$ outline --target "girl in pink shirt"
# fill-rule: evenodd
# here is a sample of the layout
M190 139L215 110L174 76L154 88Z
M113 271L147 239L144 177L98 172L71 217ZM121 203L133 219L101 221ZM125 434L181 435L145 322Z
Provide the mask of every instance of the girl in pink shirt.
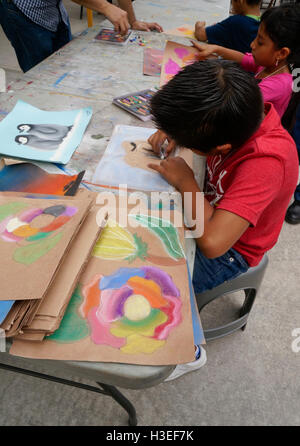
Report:
M220 56L225 59L233 60L240 63L244 70L254 73L255 77L258 81L263 96L264 102L271 102L276 110L280 117L282 117L288 105L292 95L293 87L293 81L292 70L296 68L300 68L300 4L288 4L277 7L271 8L265 11L261 18L261 23L256 38L251 44L252 54L248 53L244 54L240 52L232 50L215 45L201 44L192 41L194 46L200 51L200 57L204 59L213 54Z

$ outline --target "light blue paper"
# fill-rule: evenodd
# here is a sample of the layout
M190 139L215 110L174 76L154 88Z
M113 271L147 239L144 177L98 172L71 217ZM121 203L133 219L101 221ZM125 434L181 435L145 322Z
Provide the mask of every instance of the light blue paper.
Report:
M0 301L0 324L3 322L9 312L15 301L14 300L10 300L8 301Z
M127 185L128 189L134 189L148 191L163 191L172 192L175 190L160 174L153 170L153 172L140 168L131 166L124 161L125 151L121 144L126 141L133 141L137 140L146 141L157 129L123 125L117 125L114 130L112 136L103 156L96 169L92 182L96 184L111 186ZM151 157L148 162L151 163Z
M86 128L92 116L92 111L91 107L75 110L51 112L41 110L23 101L19 100L12 111L0 122L0 153L4 155L25 159L66 164L80 143ZM19 128L22 124L28 126Z
M196 345L200 345L205 343L204 333L201 325L199 313L197 308L196 303L193 286L189 267L187 262L188 279L189 281L190 297L191 311L192 315L192 319L194 338L194 344Z

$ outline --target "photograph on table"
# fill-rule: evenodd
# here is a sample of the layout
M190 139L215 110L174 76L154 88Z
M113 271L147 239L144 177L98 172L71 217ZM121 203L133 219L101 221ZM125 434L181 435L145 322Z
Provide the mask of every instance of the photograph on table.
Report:
M188 65L199 61L199 51L192 46L188 46L180 44L176 42L171 41L167 41L166 44L163 59L161 72L160 83L160 87L166 83L171 79L183 68Z
M23 101L19 100L13 109L0 123L0 132L1 140L0 153L11 157L66 164L80 143L84 133L92 115L92 111L91 107L78 110L59 111L51 112L41 110Z
M11 299L16 300L39 299L43 297L59 268L71 245L72 241L84 220L92 203L92 201L73 198L42 199L26 198L9 193L6 197L4 192L0 197L0 246L1 258L0 263L1 301Z
M158 210L149 216L145 210L138 213L129 208L128 213L128 225L123 227L109 216L108 222L101 234L95 246L90 260L71 299L59 328L42 342L30 342L16 338L10 351L11 354L35 358L113 362L150 365L164 365L188 362L194 359L194 337L193 322L197 324L201 339L197 336L197 341L204 341L199 315L195 312L192 316L191 302L193 298L190 287L187 265L183 248L184 242L184 227L175 227L174 222L182 221L182 215L174 215L179 211L170 211L170 217L167 221Z
M175 191L174 187L169 184L158 172L148 167L148 163L159 164L161 160L153 151L147 140L156 130L152 128L119 125L114 128L112 136L103 156L97 167L92 181L95 184L107 186L119 186L120 184L127 185L128 189L149 191ZM193 162L193 154L191 150L183 148L176 148L174 152L169 156L179 156L183 158L192 169Z

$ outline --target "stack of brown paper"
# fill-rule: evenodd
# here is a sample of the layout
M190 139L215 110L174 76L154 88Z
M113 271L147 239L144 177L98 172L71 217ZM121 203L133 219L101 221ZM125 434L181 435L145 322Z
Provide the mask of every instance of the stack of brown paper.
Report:
M39 307L33 319L22 328L22 333L18 335L18 339L38 341L43 339L45 335L50 335L58 328L67 306L81 274L84 269L91 254L92 249L98 238L102 229L97 223L96 219L98 208L93 208L90 212L72 244L69 253L63 263L55 279Z
M110 217L95 246L89 261L72 296L58 330L40 342L30 341L27 333L14 339L10 353L18 356L47 359L115 362L137 364L160 365L184 363L194 360L194 341L186 259L183 249L184 237L182 215L176 211L171 211L168 218L159 211L151 214L153 219L149 221L146 209L127 208L128 224L122 225L116 215L109 211ZM41 306L33 323L37 329L51 311L42 311ZM176 227L175 222L180 222L180 227ZM168 221L173 223L165 226Z
M93 204L95 197L89 193L70 198L53 198L45 199L38 195L33 198L29 198L20 193L0 193L0 250L1 254L0 265L0 279L2 286L0 300L14 300L15 303L0 326L5 332L7 337L15 336L25 326L30 326L34 318L49 292L54 288L62 266L67 264L69 250L73 247L73 242L77 240L77 235ZM79 254L77 274L70 274L66 288L70 288L69 296L71 292L71 275L75 283L87 259L98 233L94 233L88 249L84 249L83 255Z

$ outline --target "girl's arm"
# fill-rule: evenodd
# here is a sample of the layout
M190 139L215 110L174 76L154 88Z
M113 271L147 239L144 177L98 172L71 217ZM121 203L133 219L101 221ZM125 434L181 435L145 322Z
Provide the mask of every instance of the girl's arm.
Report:
M198 42L192 41L191 41L194 47L199 51L201 59L205 59L209 57L209 56L216 55L220 56L225 59L228 60L237 61L235 62L241 63L245 55L244 53L216 45L212 44L199 44Z

